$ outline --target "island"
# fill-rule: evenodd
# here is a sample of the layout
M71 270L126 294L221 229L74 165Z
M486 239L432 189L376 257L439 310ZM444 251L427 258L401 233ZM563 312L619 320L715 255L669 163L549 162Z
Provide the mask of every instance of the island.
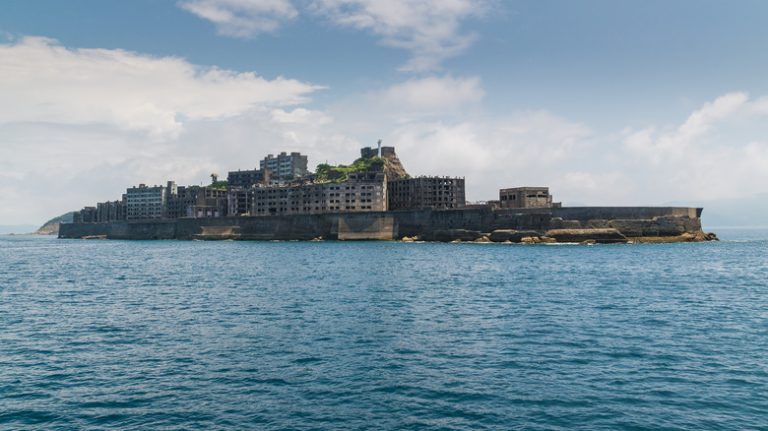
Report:
M498 200L471 203L465 200L465 178L439 176L411 176L406 172L393 147L382 146L380 140L378 146L362 148L358 159L348 165L319 164L315 172L307 170L307 156L297 152L270 154L260 161L258 168L228 172L227 181L212 173L209 186L180 186L170 180L164 185L148 186L144 184L128 188L119 200L98 203L75 212L70 222L62 222L59 227L59 238L148 240L153 239L206 240L378 240L545 244L550 243L570 243L593 244L620 243L698 242L716 240L716 235L702 231L701 221L702 207L568 207L554 201L548 187L521 186L500 189Z

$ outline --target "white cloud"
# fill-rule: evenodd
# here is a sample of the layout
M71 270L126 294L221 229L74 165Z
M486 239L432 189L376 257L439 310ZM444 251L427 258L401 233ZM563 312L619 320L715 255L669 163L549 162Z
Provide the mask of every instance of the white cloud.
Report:
M331 123L334 120L328 115L319 111L314 111L303 108L297 108L291 111L287 111L282 109L276 109L271 112L271 117L273 121L277 123L290 124L315 125L319 126Z
M588 140L592 133L587 127L542 111L516 113L496 118L474 117L452 122L434 121L427 122L417 121L399 126L384 137L386 144L395 146L407 170L413 175L443 175L466 177L467 197L471 200L497 199L499 188L527 185L555 185L564 174L576 167L577 163L590 148Z
M747 197L766 190L768 178L768 111L764 109L765 98L752 99L745 93L735 92L726 94L704 104L679 125L672 127L650 127L638 130L625 129L623 145L627 158L644 170L636 173L639 182L644 180L647 189L653 189L668 195L670 200L701 200L740 197Z
M627 147L634 152L656 163L673 158L683 157L691 152L700 140L704 136L720 121L731 116L744 108L748 103L748 96L744 93L737 92L726 94L712 101L705 104L699 109L690 114L686 121L673 130L656 136L656 129L650 128L627 132L626 143ZM753 104L752 110L759 113L759 105Z
M396 112L400 112L428 114L443 114L455 112L476 106L483 100L484 92L479 78L475 77L465 78L456 78L448 76L440 77L433 76L419 79L412 79L392 86L382 91L376 92L369 95L370 102L381 104Z
M241 114L257 106L285 106L304 102L309 94L320 87L294 80L282 78L268 80L249 72L243 73L193 65L181 59L168 57L158 58L120 50L92 49L68 49L49 39L39 38L25 38L15 44L0 44L0 92L4 100L0 107L0 123L25 122L43 122L63 124L109 124L123 129L144 131L156 138L178 135L182 131L184 121L222 118Z
M310 156L311 166L326 160L336 163L347 162L354 158L358 143L333 128L333 119L326 114L301 108L283 112L264 108L251 110L241 115L213 120L188 121L179 136L147 141L145 133L127 131L108 125L67 125L44 123L14 123L0 127L0 167L3 171L0 182L4 188L13 189L14 193L0 194L0 224L39 223L55 215L100 201L119 199L126 187L140 183L161 184L168 180L174 180L181 184L207 183L209 173L216 172L224 178L229 170L258 168L259 160L267 154L282 151L299 151Z
M181 8L215 24L220 34L234 37L249 38L261 33L272 32L279 28L284 23L297 17L298 12L290 0L181 0L178 4Z
M462 22L470 18L482 16L490 9L492 0L246 0L181 0L178 4L181 8L216 24L219 33L228 36L248 38L266 32L271 32L297 17L301 8L308 11L309 15L326 19L336 25L368 32L380 38L383 45L405 50L411 53L411 58L400 70L412 72L423 72L437 69L444 60L461 54L475 41L476 35L461 30Z
M485 93L479 77L430 76L422 78L414 78L382 88L371 90L361 94L353 95L335 103L327 109L335 118L343 119L343 126L346 132L365 137L368 144L372 144L387 131L404 125L416 123L427 124L436 122L455 123L471 117L482 115L482 103Z
M119 50L66 48L49 39L25 38L12 44L0 44L0 163L2 187L16 192L0 194L0 219L3 223L43 221L56 214L107 199L118 199L126 186L141 182L158 183L171 179L191 183L205 181L212 169L226 174L226 169L253 167L264 154L294 146L307 150L322 140L313 136L332 137L326 140L343 141L344 137L318 130L333 120L326 114L292 106L304 102L318 86L283 78L268 80L255 75L193 65L179 58L160 58ZM13 196L33 197L19 200Z
M412 56L408 63L400 69L407 71L421 72L436 69L443 60L458 55L468 48L475 39L475 35L462 32L460 27L463 20L483 15L491 5L487 0L313 0L312 9L339 25L367 31L382 38L383 44L411 52Z
M447 174L467 177L468 199L494 199L499 188L526 185L549 185L557 198L565 202L595 205L658 205L670 202L688 203L737 198L746 198L768 191L768 112L764 111L765 98L751 99L744 93L729 93L704 104L675 126L657 125L638 130L626 129L618 135L606 132L599 133L586 126L544 111L523 112L498 116L470 115L450 121L419 119L397 125L385 138L386 144L396 146L408 170L413 174Z

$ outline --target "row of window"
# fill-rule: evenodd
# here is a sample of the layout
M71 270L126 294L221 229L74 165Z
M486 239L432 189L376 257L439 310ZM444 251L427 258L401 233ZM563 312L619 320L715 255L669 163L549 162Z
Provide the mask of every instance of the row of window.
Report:
M327 211L339 211L343 209L346 210L373 210L373 206L369 205L358 206L360 207L352 206L344 206L314 207L314 212ZM262 214L267 213L283 213L288 212L289 209L285 207L278 208L268 208L270 209L260 208L256 209L256 213ZM298 207L291 207L290 210L292 212L300 212L300 210L303 212L308 213L312 211L312 207L296 208Z

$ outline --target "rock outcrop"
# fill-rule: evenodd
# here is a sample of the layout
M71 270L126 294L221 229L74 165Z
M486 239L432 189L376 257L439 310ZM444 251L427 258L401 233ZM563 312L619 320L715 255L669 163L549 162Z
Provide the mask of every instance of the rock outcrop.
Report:
M384 171L387 175L387 179L393 180L409 178L410 177L399 159L395 154L387 155L383 155L384 163Z
M685 217L677 217L663 216L650 219L620 219L610 220L607 227L616 229L628 237L648 237L671 236L678 236L688 232L695 232L700 231L700 224L699 220Z
M507 242L518 243L522 242L522 239L528 237L537 237L541 234L537 231L527 230L498 229L490 233L489 239L493 242Z
M425 236L425 239L429 241L449 242L456 241L466 241L468 242L476 240L482 236L481 232L472 230L462 229L447 229L443 230L436 230Z
M604 243L625 243L629 241L626 236L616 229L610 228L592 228L590 229L553 229L546 232L545 236L553 238L558 242L569 243L580 243L585 242Z
M631 238L631 242L638 243L668 243L691 242L720 241L714 233L706 233L702 231L697 231L695 232L685 232L679 235L665 236L649 236L635 237Z

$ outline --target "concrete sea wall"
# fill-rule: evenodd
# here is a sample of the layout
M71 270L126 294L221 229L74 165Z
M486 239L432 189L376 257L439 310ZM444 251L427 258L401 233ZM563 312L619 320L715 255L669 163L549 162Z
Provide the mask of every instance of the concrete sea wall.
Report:
M171 220L148 220L101 223L83 223L61 224L59 238L100 238L142 240L163 239L201 240L226 239L253 240L308 240L320 238L334 240L394 240L406 237L437 241L472 240L488 237L495 231L534 232L529 235L547 238L547 231L556 232L563 238L589 238L588 232L600 230L603 238L608 230L614 230L624 238L670 237L701 232L701 208L673 207L568 207L545 209L506 209L414 210L379 212L253 217L187 218ZM506 238L526 238L519 235L507 234ZM506 237L500 233L497 238Z

